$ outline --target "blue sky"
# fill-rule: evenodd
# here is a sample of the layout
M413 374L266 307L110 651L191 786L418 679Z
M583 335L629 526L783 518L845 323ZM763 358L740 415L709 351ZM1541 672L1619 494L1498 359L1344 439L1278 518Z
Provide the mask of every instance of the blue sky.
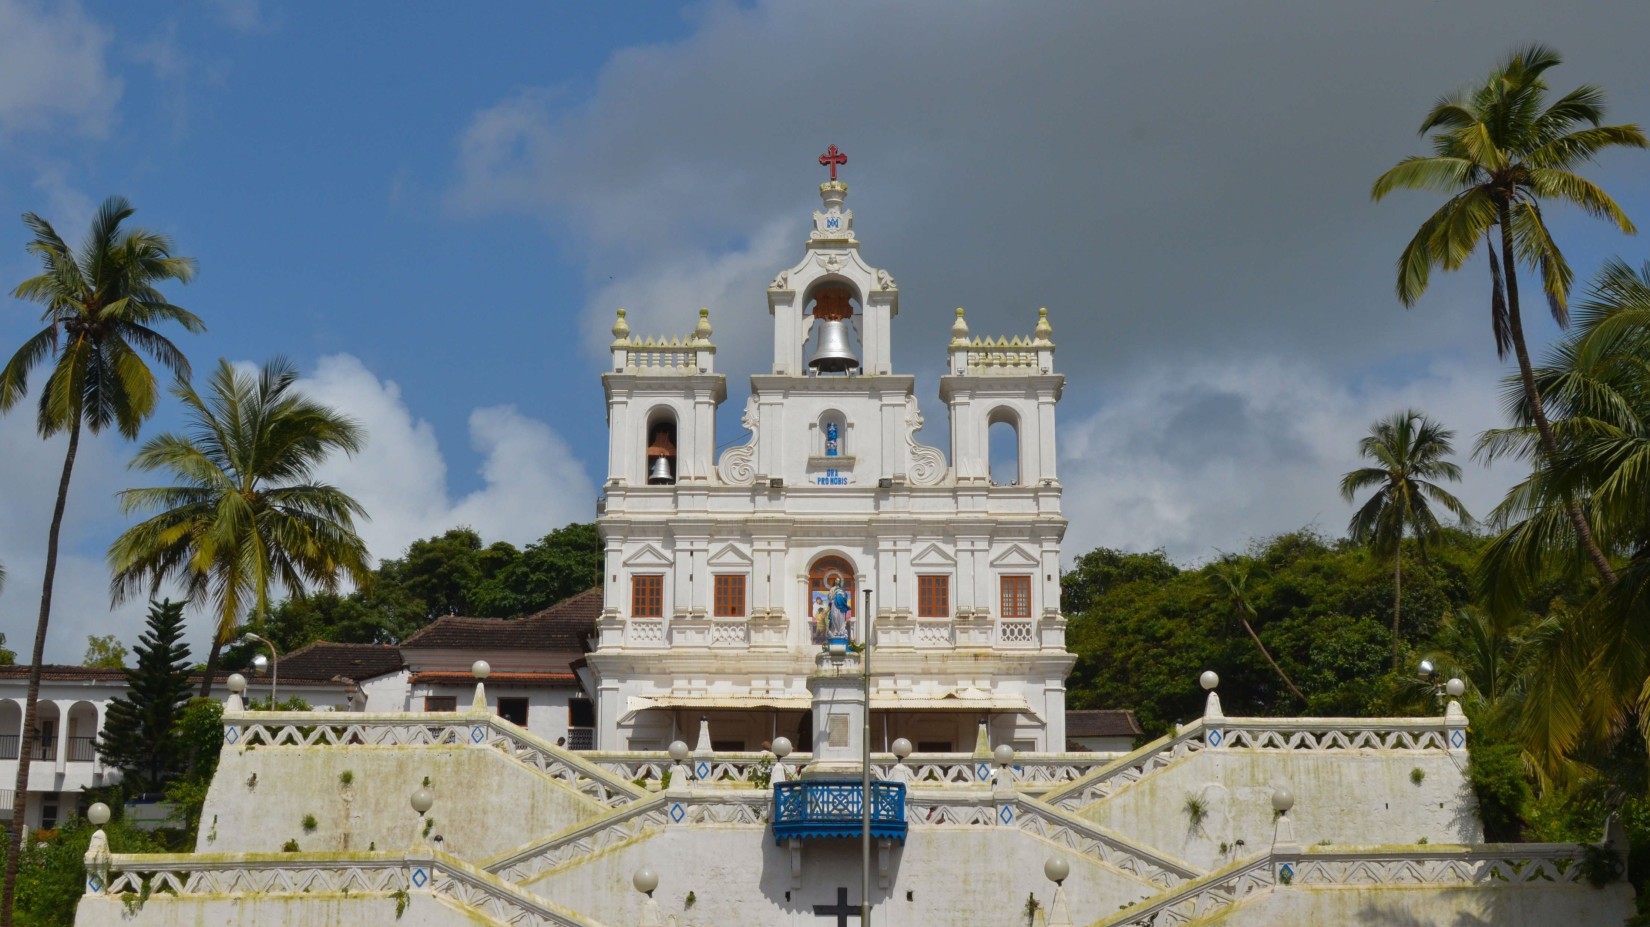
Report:
M1640 39L1650 27L1645 3L1288 4L619 4L276 4L252 0L138 5L0 0L0 280L7 291L32 270L18 213L38 211L76 241L98 200L118 191L201 265L199 281L175 293L211 330L181 343L199 368L288 354L304 368L307 387L368 425L369 452L328 471L374 512L365 534L380 556L456 523L522 544L592 510L606 446L598 375L614 307L626 306L638 334L684 334L709 305L731 391L718 440L736 441L746 375L768 364L763 287L798 257L826 144L840 144L865 257L901 283L895 365L918 375L929 443L946 443L936 379L954 306L966 306L975 333L1028 334L1039 306L1049 307L1069 387L1059 415L1071 556L1102 543L1198 559L1306 523L1338 535L1350 512L1333 490L1369 420L1413 403L1471 437L1496 423L1499 366L1490 348L1483 266L1439 278L1422 305L1406 313L1391 295L1392 259L1435 201L1422 194L1369 203L1372 178L1421 144L1413 129L1436 96L1477 78L1513 46L1539 38L1567 54L1553 85L1604 84L1615 120L1650 122ZM100 553L126 522L112 506L132 447L107 439L90 446L75 481L51 657L77 660L87 633L119 629L136 608L108 609ZM30 632L58 449L36 440L27 411L0 419L0 555L12 577L0 600L0 629L17 650ZM1612 253L1642 261L1650 248L1571 212L1555 212L1555 227L1581 280ZM1625 153L1589 170L1641 222L1650 222L1650 155ZM0 345L8 354L35 326L35 307L0 297ZM1483 512L1517 473L1471 467L1461 494Z

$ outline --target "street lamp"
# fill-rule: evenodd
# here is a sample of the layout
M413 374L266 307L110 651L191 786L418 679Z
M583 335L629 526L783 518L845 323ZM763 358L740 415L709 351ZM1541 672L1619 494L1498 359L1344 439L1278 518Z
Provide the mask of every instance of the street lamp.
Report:
M861 625L863 640L862 655L862 668L864 687L864 704L862 738L862 895L860 921L861 927L870 927L871 859L872 781L871 748L871 700L872 611L871 607L872 589L864 588L864 611Z
M244 643L250 641L260 642L270 649L270 657L268 662L271 672L271 681L270 710L276 710L276 704L278 680L278 654L275 645L265 638L251 632L243 632L240 642ZM252 660L255 671L261 673L265 658L260 654Z

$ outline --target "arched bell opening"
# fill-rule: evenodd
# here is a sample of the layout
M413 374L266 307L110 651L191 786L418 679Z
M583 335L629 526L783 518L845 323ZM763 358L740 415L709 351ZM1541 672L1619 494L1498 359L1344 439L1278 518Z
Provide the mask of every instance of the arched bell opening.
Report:
M812 318L807 366L816 373L850 374L860 368L859 350L860 334L853 319L860 304L857 292L851 285L837 281L826 281L817 285L807 296L806 310Z
M648 419L646 461L647 483L651 485L674 485L677 480L677 424L674 412L667 408L653 410Z
M1019 418L1011 409L1001 408L993 411L988 418L988 471L990 484L997 486L1014 486L1020 484L1022 471L1021 443L1019 432Z

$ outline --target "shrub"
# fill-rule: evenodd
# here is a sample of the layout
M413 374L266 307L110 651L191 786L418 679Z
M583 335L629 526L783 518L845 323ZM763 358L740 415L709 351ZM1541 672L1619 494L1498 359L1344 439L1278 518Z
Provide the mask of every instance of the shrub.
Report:
M1508 743L1479 743L1472 748L1468 768L1469 781L1478 804L1486 842L1512 842L1520 839L1524 823L1524 810L1531 798L1531 788L1525 776L1519 745Z
M313 814L305 814L302 819L301 824L303 832L307 834L312 834L318 828L318 824L317 820Z

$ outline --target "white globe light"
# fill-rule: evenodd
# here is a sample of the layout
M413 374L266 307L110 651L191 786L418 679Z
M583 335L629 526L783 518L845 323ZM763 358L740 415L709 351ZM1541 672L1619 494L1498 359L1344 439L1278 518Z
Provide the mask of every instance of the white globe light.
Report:
M1217 673L1211 670L1206 670L1200 676L1200 684L1204 690L1212 690L1219 685L1220 679Z
M247 679L242 675L238 673L234 673L229 676L227 680L227 686L230 692L237 694L243 693L247 687Z
M89 807L87 813L87 818L90 823L97 826L101 826L107 823L111 817L111 810L107 804L100 802L96 802Z
M474 678L481 680L488 678L490 671L490 666L488 662L484 660L477 660L472 664L471 671Z
M1294 797L1291 790L1285 787L1279 787L1274 790L1271 800L1274 810L1281 813L1287 813L1292 807L1294 803Z
M993 756L996 762L1000 765L1006 766L1014 760L1016 753L1015 749L1009 744L1001 744L993 751Z
M412 808L421 816L430 810L433 805L433 795L428 791L421 788L411 794L410 801Z
M913 746L910 740L902 737L895 740L891 746L893 754L902 761L909 757L913 751Z
M1045 877L1059 885L1068 878L1070 873L1070 864L1062 857L1051 857L1045 862L1044 869Z
M1419 665L1419 671L1422 676L1431 676L1436 670L1435 666L1431 660L1423 659Z
M1459 697L1463 695L1465 691L1465 684L1460 678L1453 678L1447 681L1445 688L1447 693L1450 697Z
M779 737L772 742L771 748L775 756L782 759L790 754L793 750L793 746L789 739L784 737Z
M675 761L679 763L684 761L690 756L690 749L686 743L680 740L672 742L668 748L668 755Z
M252 666L255 673L261 675L267 672L269 663L268 657L262 654L257 654L252 661Z
M644 865L636 870L632 878L633 885L637 891L650 895L658 886L659 878L657 873L649 866Z

